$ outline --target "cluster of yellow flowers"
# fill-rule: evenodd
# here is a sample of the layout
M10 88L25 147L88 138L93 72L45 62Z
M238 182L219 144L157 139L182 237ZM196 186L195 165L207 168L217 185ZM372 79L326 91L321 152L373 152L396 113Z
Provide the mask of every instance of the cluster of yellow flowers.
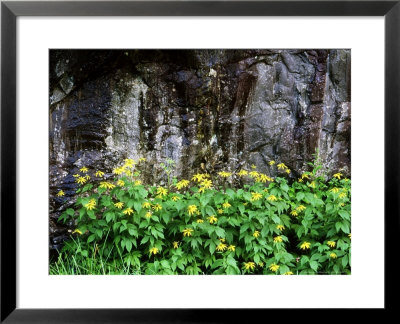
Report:
M299 205L299 206L293 209L290 213L292 216L298 216L299 213L306 209L307 208L303 205Z
M87 204L83 205L89 210L93 210L95 208L97 203L95 199L90 199L90 200Z

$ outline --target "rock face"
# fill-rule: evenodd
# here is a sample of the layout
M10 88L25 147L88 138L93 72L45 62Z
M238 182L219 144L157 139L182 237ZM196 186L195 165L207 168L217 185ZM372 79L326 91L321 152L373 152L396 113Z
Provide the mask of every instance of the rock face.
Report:
M307 168L306 163L313 159L312 155L318 148L318 156L329 173L340 171L350 177L350 123L351 117L350 90L351 50L91 50L51 50L50 55L50 228L51 244L56 246L66 229L55 226L55 220L68 203L62 204L65 200L54 196L61 188L69 198L73 196L76 187L72 175L82 166L109 172L125 158L146 157L148 162L144 174L145 180L150 183L163 183L165 179L159 164L169 158L176 162L175 176L187 178L197 171L213 172L222 170L233 171L255 164L260 171L275 176L267 162L274 160L285 163L291 170L293 179Z

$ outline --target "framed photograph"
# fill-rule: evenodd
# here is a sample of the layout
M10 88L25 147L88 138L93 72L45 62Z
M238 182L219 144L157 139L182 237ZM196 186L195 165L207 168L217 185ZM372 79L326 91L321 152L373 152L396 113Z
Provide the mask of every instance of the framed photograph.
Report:
M170 322L223 321L251 311L262 317L269 309L324 308L391 309L395 301L388 296L397 279L392 272L395 247L391 238L398 236L398 156L399 26L400 4L396 1L73 1L2 1L1 12L1 320L7 323L32 322Z

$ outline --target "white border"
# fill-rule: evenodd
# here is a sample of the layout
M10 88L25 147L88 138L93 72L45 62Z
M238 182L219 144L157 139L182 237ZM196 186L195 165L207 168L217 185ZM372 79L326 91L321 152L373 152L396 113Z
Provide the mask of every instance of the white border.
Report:
M384 18L351 17L329 18L280 18L276 17L238 18L234 17L214 18L145 18L64 18L18 17L18 136L18 208L17 227L18 239L17 308L102 308L193 307L255 308L285 307L383 307L383 231L384 217L383 213L384 81ZM352 48L352 249L353 263L351 276L107 276L49 276L47 264L48 230L48 208L47 204L48 176L48 48Z

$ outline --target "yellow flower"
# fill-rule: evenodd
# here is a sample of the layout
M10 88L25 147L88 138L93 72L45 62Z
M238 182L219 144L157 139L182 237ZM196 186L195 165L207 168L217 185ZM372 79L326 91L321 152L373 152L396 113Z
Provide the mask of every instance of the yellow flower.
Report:
M123 207L124 203L122 202L116 202L118 203L114 203L114 206L118 208L119 209L121 209Z
M336 253L332 252L331 254L330 252L330 257L333 259L337 258L337 257Z
M80 174L75 174L72 176L76 178L80 177Z
M299 178L298 181L299 182L301 182L302 184L303 180L303 179Z
M251 194L252 196L251 201L256 201L260 199L261 197L262 199L262 194L261 194L257 192L252 192Z
M223 209L217 209L217 211L219 214L223 214L224 213Z
M290 213L291 215L296 216L298 215L298 212L296 210L292 210Z
M180 197L176 196L172 196L171 198L173 201L177 201L180 200Z
M152 217L152 213L148 211L147 213L146 211L145 217L147 218L151 218Z
M155 211L158 211L162 209L162 206L161 205L157 203L157 204L154 205L153 208Z
M288 175L289 174L291 173L290 169L287 168L285 171Z
M188 180L184 180L184 179L180 181L174 186L179 190L188 186L189 185L189 181Z
M205 221L202 219L197 219L196 222L198 223L202 223Z
M141 185L142 183L142 181L138 180L137 179L134 183L135 186Z
M87 180L89 180L91 177L89 175L85 175L84 179L85 178Z
M122 167L118 167L120 168L115 168L113 169L113 173L117 174L118 175L122 174L123 172L124 174L125 169Z
M272 201L277 201L277 197L274 195L269 195L271 196L267 197L267 200Z
M188 208L188 212L190 216L191 216L197 212L197 210L198 210L196 205L189 205Z
M314 181L313 181L307 186L314 188L316 187L316 185Z
M281 231L285 229L286 228L282 225L279 224L275 227L280 231Z
M187 236L192 236L193 229L189 228L187 228L182 231L185 238L186 235Z
M265 183L268 181L273 181L273 179L266 175L262 173L259 173L256 177L256 182L260 182Z
M84 177L80 176L81 177L77 178L76 182L80 184L83 184L87 181Z
M352 233L348 234L348 236L351 240L351 234Z
M143 208L150 208L151 206L151 204L150 203L146 201L147 202L143 202L142 207Z
M100 171L96 171L95 176L98 177L103 177L104 176L104 172Z
M238 176L243 176L248 175L248 171L245 170L241 170L238 172Z
M173 243L173 248L176 249L179 247L179 242L175 241Z
M293 275L293 272L289 271L287 272L285 272L284 275Z
M251 171L249 174L251 177L256 178L260 175L259 174L257 171Z
M306 241L304 242L300 245L300 248L303 250L309 249L311 244L311 243Z
M146 158L142 157L140 159L139 157L139 162L145 162L146 160Z
M256 239L260 234L260 232L256 230L257 231L254 231L253 235Z
M334 193L340 192L339 191L340 189L335 187L334 189L333 187L330 191Z
M158 187L157 192L158 195L162 197L167 195L168 190L162 187Z
M281 236L275 236L277 237L273 237L275 238L273 239L275 243L279 243L283 241Z
M226 241L225 238L220 238L218 239L222 242L225 242Z
M257 168L256 165L252 164L251 167L252 169L256 169Z
M259 262L258 265L258 266L263 267L264 265L264 263L263 262Z
M158 253L159 252L158 248L154 247L149 250L150 254L154 254L154 255Z
M255 263L253 262L246 262L248 263L244 263L244 266L246 270L254 270L255 266Z
M79 170L84 173L88 172L88 168L84 167L83 167Z
M276 162L273 160L272 159L269 163L270 166L274 165Z
M269 267L270 270L274 272L276 272L280 267L281 266L274 264L276 263L272 263Z
M216 248L217 251L225 251L227 249L227 245L223 243L220 243Z
M212 186L212 181L207 179L204 179L200 184L203 188L208 189L210 189Z
M343 192L339 194L339 198L344 198L348 195L344 192Z
M81 235L82 235L82 233L79 229L75 229L72 233L72 234L77 233Z
M235 252L235 245L229 245L228 250L233 252L234 250Z
M115 188L115 185L109 182L100 182L100 188L112 189Z
M309 179L309 174L307 173L303 173L301 177L301 179Z
M126 185L125 184L125 182L124 181L120 179L120 180L117 181L117 185L122 186Z
M230 172L220 171L222 172L218 172L218 176L219 175L222 177L227 178L231 176L233 174Z
M277 165L278 169L285 169L288 167L283 163L281 163Z
M192 178L193 181L201 182L204 178L205 177L204 174L195 174Z
M88 203L84 205L88 210L93 210L95 207L97 203L95 199L92 198Z
M128 176L132 176L132 172L129 170L124 170L125 174Z
M207 218L209 220L210 224L216 223L218 219L213 215L211 215L211 216Z
M300 212L306 209L306 207L302 205L299 206L295 209Z
M58 197L61 197L65 195L66 194L62 191L64 190L60 190L57 194Z
M340 178L344 175L341 173L337 173L332 176L338 179L342 179Z
M126 214L131 215L133 212L134 211L130 208L128 208L124 210L123 213L124 214Z
M125 164L124 166L127 167L133 167L135 162L133 159L126 159L124 160Z
M226 203L223 203L222 207L225 209L230 208L228 207L232 207L231 206L229 202L224 202Z
M333 241L328 241L327 244L331 247L335 247L336 243Z

